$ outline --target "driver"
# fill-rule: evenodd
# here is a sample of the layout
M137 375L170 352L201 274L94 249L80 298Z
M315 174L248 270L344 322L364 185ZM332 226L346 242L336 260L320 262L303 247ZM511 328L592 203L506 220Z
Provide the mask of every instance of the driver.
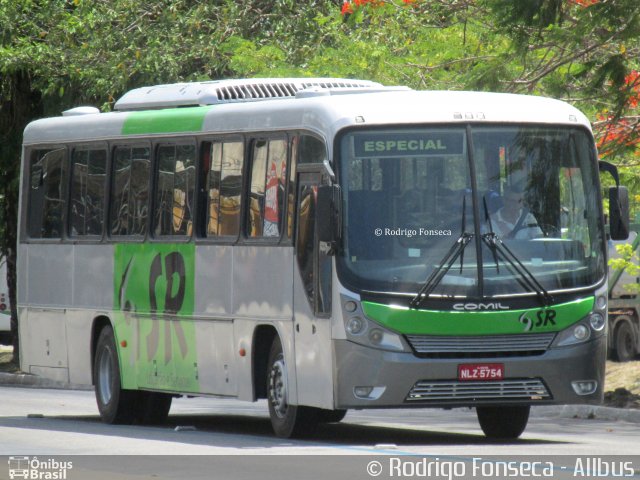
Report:
M491 217L493 231L502 238L517 239L529 239L542 237L543 233L538 224L536 219L524 204L524 192L513 186L509 186L505 191L504 198L504 206L497 211L495 215Z

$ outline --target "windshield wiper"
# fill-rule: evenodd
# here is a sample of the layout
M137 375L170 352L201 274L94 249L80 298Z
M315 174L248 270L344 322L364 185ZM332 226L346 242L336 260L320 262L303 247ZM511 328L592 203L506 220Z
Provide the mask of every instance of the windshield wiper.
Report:
M462 227L460 235L444 257L439 265L435 268L422 287L409 303L409 307L415 309L419 308L426 299L427 299L451 268L459 256L461 260L460 267L462 273L464 254L464 250L470 241L474 238L474 234L466 232L466 197L463 197Z
M485 217L489 227L489 232L481 235L481 239L489 248L493 254L496 266L496 269L499 273L499 256L510 265L515 272L520 276L518 283L526 289L535 291L538 298L541 302L543 306L547 307L553 303L553 298L535 277L532 273L508 247L504 243L500 237L493 231L490 217L486 202L486 198L483 198L484 202Z

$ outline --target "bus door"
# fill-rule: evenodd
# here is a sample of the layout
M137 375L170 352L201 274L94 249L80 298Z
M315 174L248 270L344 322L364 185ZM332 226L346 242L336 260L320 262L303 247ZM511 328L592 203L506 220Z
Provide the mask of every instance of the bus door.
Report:
M298 177L297 214L295 246L296 256L294 279L294 315L295 357L298 403L323 408L333 408L333 394L331 340L331 312L332 258L319 248L316 214L317 194L321 179L320 173L300 173Z

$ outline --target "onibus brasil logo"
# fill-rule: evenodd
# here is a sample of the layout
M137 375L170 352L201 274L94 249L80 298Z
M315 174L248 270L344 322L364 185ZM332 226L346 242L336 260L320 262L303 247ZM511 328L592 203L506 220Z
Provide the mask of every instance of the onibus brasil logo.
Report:
M72 461L58 461L54 459L48 458L44 460L40 460L36 457L31 458L26 456L10 456L8 460L9 476L10 480L17 479L50 480L67 480L67 471L73 468Z

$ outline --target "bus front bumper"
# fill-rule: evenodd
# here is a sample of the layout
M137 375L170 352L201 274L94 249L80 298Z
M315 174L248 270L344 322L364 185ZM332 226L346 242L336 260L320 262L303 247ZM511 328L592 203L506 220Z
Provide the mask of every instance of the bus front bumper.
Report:
M536 404L597 404L602 403L606 353L606 335L575 346L548 349L543 355L516 357L447 359L420 358L411 353L383 351L362 346L346 340L334 340L337 385L335 392L336 408L452 407L481 405ZM489 381L458 381L458 367L464 364L502 364L504 368L504 379ZM590 387L577 394L578 385Z

